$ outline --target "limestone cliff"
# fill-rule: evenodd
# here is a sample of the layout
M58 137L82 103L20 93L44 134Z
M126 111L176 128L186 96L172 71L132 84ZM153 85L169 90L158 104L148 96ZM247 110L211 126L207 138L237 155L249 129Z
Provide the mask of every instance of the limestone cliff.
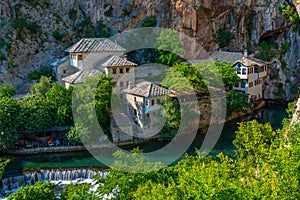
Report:
M267 82L265 97L272 99L288 99L296 94L290 89L297 87L299 82L300 54L299 30L285 17L279 12L279 8L282 3L292 3L285 0L228 0L224 1L214 0L41 0L2 0L0 7L0 22L1 26L0 35L0 81L7 83L12 83L17 86L26 81L26 73L43 65L48 65L52 61L62 56L63 49L82 37L87 36L91 32L96 32L110 30L111 35L125 30L140 27L144 20L155 15L156 26L175 29L196 39L207 51L212 52L218 49L218 44L214 41L213 34L222 29L232 33L234 38L228 46L222 49L233 51L241 51L247 48L254 53L259 54L260 49L256 46L262 41L271 41L279 44L278 53L283 43L288 41L289 45L285 55L276 54L273 60L275 68L270 71L274 76ZM296 6L299 13L299 0L292 0ZM24 19L28 22L24 24Z

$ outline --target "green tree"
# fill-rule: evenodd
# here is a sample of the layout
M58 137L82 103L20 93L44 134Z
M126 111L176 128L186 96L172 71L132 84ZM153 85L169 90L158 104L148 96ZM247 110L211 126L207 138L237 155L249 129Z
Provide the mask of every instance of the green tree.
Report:
M163 107L163 115L165 116L166 120L165 125L160 133L160 138L165 140L166 139L172 139L176 134L180 126L181 116L181 111L179 103L177 100L178 99L173 100L169 97L166 97L163 101L162 105Z
M202 76L200 72L195 65L192 65L188 63L184 62L183 63L177 64L173 67L179 74L183 76L192 87L200 91L202 91L207 92L207 88Z
M180 59L180 54L183 54L183 48L181 43L179 39L175 30L168 29L163 31L162 31L160 35L157 39L156 41L158 48L159 55L158 62L171 66L175 65Z
M12 97L16 92L13 86L9 85L5 85L1 87L0 88L0 98L7 97Z
M38 182L34 184L36 185L28 186L22 186L19 191L16 192L8 196L7 200L38 200L36 199L43 200L55 200L54 190L56 186L53 184L49 182Z
M23 130L39 130L50 127L54 125L55 125L55 121L56 113L53 112L54 108L52 107L53 105L48 102L45 96L43 96L38 94L36 95L28 95L23 99L22 100L21 108L19 114L18 119Z
M30 88L31 92L34 94L40 94L45 95L47 91L51 88L51 78L45 77L46 76L41 76L40 81L37 83L32 84Z
M112 77L104 75L100 75L95 77L87 77L82 84L74 86L73 98L77 100L76 104L75 113L84 113L84 118L82 114L76 119L75 124L75 128L72 128L68 135L70 139L74 139L78 141L80 137L82 141L95 140L95 137L98 137L98 133L95 132L96 128L94 123L97 119L104 133L109 134L109 126L110 118L109 109L111 101L112 89Z
M9 146L13 146L17 141L19 137L18 130L19 132L20 127L20 123L18 119L19 114L21 106L19 100L14 99L7 97L3 97L1 98L0 99L0 149L4 149L8 147Z
M261 124L254 120L246 123L240 123L238 130L236 133L236 137L233 143L237 148L236 154L240 160L245 159L256 162L260 159L268 157L269 149L272 144L272 142L280 137L280 133L273 130L270 124Z
M72 113L72 92L73 88L71 87L68 89L62 86L57 82L52 85L52 86L50 90L45 94L48 105L53 109L52 114L56 113L55 120L55 125L72 125L73 123L72 118L73 120Z
M230 90L231 91L227 91L226 96L227 103L228 113L231 113L233 111L241 111L245 109L245 108L249 108L251 106L248 102L248 95L238 91Z
M237 75L235 72L235 69L233 67L233 63L229 62L227 62L213 61L213 65L215 65L215 66L219 72L221 76L224 83L224 86L227 87L233 86L234 84L241 81L241 80Z
M227 32L225 28L222 28L218 29L216 33L213 33L213 37L215 41L219 46L220 48L224 48L224 47L228 46L234 37L233 33L232 33L228 31Z
M191 88L191 87L186 78L178 73L174 68L170 68L166 70L166 75L161 84L165 87L166 87L170 90L175 90L179 91Z
M112 194L115 196L113 199L133 199L133 194L137 189L139 187L143 186L147 180L152 180L156 182L164 182L169 179L170 174L169 168L163 169L162 168L159 174L155 169L159 170L162 166L162 163L157 163L149 162L146 158L141 155L142 151L138 149L134 149L131 155L121 151L117 151L114 155L117 159L110 170L107 176L104 178L97 176L96 179L101 186L98 188L97 192L102 196ZM141 173L139 172L149 171L148 173Z
M90 185L85 183L86 184L73 185L72 183L62 190L61 195L61 199L64 200L96 200L100 198L96 196L95 193L90 191Z

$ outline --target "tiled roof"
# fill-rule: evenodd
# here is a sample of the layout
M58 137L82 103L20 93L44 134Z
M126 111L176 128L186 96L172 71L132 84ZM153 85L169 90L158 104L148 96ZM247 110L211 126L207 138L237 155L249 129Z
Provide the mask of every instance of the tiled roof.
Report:
M146 81L143 82L139 83L134 87L131 89L124 90L124 92L135 95L144 97L148 97L163 96L169 94L169 90L157 84Z
M72 46L65 50L70 53L90 52L119 52L126 51L126 49L125 49L116 43L109 40L105 38L83 38Z
M85 78L88 77L94 77L98 74L100 74L104 73L98 70L92 69L94 70L83 70L66 77L62 79L64 81L71 84L77 84L82 83Z
M130 120L130 118L124 113L114 113L113 115L114 121L117 126L127 126L135 124Z
M101 65L104 67L110 67L127 66L137 66L137 64L127 60L126 58L115 55L111 55L109 56L103 60Z
M263 66L269 64L268 62L258 59L251 57L243 57L243 58L235 62L234 64L238 63L242 63L243 65L247 67L256 65L259 66Z

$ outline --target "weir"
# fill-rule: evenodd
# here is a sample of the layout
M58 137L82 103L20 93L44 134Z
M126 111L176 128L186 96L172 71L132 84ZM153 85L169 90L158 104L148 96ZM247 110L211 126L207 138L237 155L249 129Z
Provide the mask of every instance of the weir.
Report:
M93 181L93 177L98 174L102 177L105 177L108 172L94 169L49 169L44 170L40 170L31 172L25 172L22 174L1 179L0 192L0 199L18 190L22 186L28 185L32 185L38 181L49 181L59 185L60 184L67 184L68 182L72 182L75 184L86 183L90 183Z

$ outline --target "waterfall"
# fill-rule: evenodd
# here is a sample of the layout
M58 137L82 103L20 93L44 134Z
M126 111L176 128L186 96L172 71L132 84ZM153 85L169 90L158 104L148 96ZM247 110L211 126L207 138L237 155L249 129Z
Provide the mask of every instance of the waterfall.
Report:
M53 182L57 184L65 183L66 184L71 181L76 183L80 183L87 182L91 183L94 176L98 174L102 177L106 176L107 172L94 169L51 169L47 170L41 170L33 172L24 172L23 174L11 177L3 178L0 183L0 197L4 197L18 190L22 186L28 185L32 185L38 181L48 181Z

